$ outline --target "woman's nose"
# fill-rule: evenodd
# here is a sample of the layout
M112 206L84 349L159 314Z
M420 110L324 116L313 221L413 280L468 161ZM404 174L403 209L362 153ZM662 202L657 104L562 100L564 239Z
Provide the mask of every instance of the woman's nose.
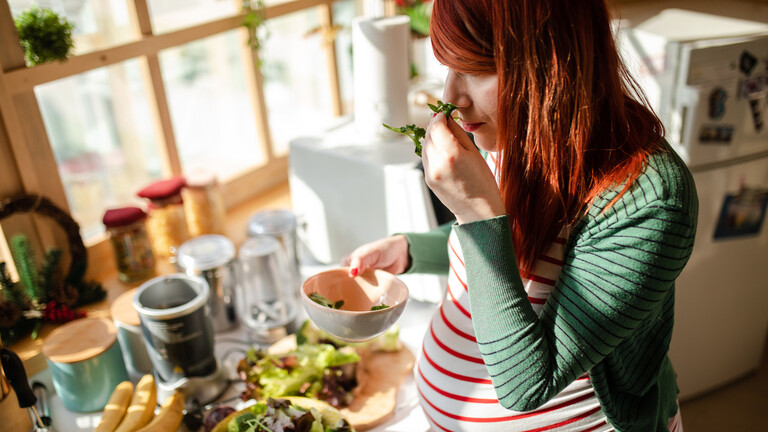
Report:
M446 80L442 100L447 103L452 103L460 109L468 107L471 102L462 89L461 80L454 71L449 71Z

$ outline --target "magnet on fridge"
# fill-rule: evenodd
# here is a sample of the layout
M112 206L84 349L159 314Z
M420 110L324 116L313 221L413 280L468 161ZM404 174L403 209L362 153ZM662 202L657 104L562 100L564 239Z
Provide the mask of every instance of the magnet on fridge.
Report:
M757 64L757 59L754 55L747 51L743 51L740 57L740 61L739 66L740 71L746 75L749 75L754 68Z
M721 87L717 87L710 93L709 100L709 105L708 114L710 119L718 119L722 118L725 113L725 102L727 98L727 92Z
M753 235L759 234L766 214L766 206L768 203L768 189L760 189L745 187L736 193L728 194L725 196L714 234L715 239L729 238Z
M725 145L730 145L734 131L734 127L729 125L702 125L699 134L699 142L702 144Z

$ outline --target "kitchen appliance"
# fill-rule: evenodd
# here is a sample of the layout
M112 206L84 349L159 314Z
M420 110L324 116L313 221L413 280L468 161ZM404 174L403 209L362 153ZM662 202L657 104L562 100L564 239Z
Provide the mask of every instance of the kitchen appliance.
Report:
M176 264L182 272L194 276L199 276L205 279L210 290L207 304L210 318L215 333L230 330L237 324L235 305L237 277L236 272L235 246L231 240L224 236L216 234L208 234L199 236L186 241L178 248Z
M286 284L292 279L285 276L290 274L290 268L285 251L276 237L263 235L248 238L239 249L240 276L239 309L241 319L251 340L259 343L270 344L294 332L298 308L298 294L292 286Z
M385 139L369 139L358 136L352 123L348 122L317 136L303 137L290 141L289 176L293 210L300 221L299 236L315 260L323 264L338 265L342 258L361 245L400 232L420 232L436 228L439 223L451 219L449 214L446 218L435 204L425 183L419 157L414 154L414 147L411 140L393 133ZM435 302L440 302L447 281L446 277L430 275L398 275L409 286L411 299Z
M665 125L668 141L687 163L694 177L699 197L698 231L691 258L676 284L675 326L669 355L677 372L682 400L716 388L758 369L768 329L768 267L765 260L768 255L768 229L764 225L768 186L768 109L766 101L768 86L768 19L768 7L754 6L751 15L761 23L676 9L667 9L638 18L631 7L623 8L618 39L625 61ZM728 2L727 7L739 8L739 2Z
M201 277L178 273L154 278L141 285L133 299L133 305L139 315L146 348L153 366L158 392L158 399L163 400L177 390L181 392L187 397L193 397L203 404L213 401L226 390L228 383L223 370L214 354L214 332L209 313L208 300L210 293L208 283Z
M257 212L248 219L247 233L249 237L268 236L274 237L279 241L285 252L287 258L286 263L289 269L285 273L285 288L295 293L297 298L299 294L302 281L300 270L299 250L296 236L297 222L295 214L291 211L287 209L271 209Z

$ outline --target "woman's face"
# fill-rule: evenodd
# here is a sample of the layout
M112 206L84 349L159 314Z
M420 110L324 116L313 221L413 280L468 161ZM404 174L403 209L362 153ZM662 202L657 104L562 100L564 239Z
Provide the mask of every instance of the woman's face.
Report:
M486 151L496 151L497 125L497 107L498 81L496 75L462 74L449 69L443 96L443 101L452 103L457 106L461 124L464 130L473 134L476 146Z

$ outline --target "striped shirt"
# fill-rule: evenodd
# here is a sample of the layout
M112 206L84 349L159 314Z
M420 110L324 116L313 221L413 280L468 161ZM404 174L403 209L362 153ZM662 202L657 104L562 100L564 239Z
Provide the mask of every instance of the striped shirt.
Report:
M692 177L681 160L667 146L667 151L651 156L645 169L625 194L609 210L602 211L620 190L608 190L596 200L581 220L572 227L564 248L563 265L539 316L529 300L523 279L516 268L508 216L453 226L466 268L465 282L468 286L468 307L462 305L471 317L472 333L459 329L476 340L482 360L501 406L518 411L540 410L587 372L603 412L617 431L664 431L673 426L670 421L677 413L675 374L666 355L671 337L674 305L674 281L689 258L695 234L698 204ZM424 235L407 234L412 262L410 272L436 269L442 259L448 260L448 255L418 245L422 240L429 245L436 245L442 232L445 246L450 231L444 228ZM440 308L444 311L453 305L446 300ZM463 346L455 352L469 355ZM425 341L425 354L430 352Z
M437 431L579 431L605 432L614 430L607 422L593 389L588 374L582 376L541 407L529 412L510 411L499 404L493 385L478 348L469 310L469 296L461 247L455 233L449 237L448 248L450 267L446 296L432 320L425 337L416 372L416 381L422 406L433 429ZM541 312L562 266L562 259L566 237L560 237L535 265L533 274L522 278L529 301L537 315Z

